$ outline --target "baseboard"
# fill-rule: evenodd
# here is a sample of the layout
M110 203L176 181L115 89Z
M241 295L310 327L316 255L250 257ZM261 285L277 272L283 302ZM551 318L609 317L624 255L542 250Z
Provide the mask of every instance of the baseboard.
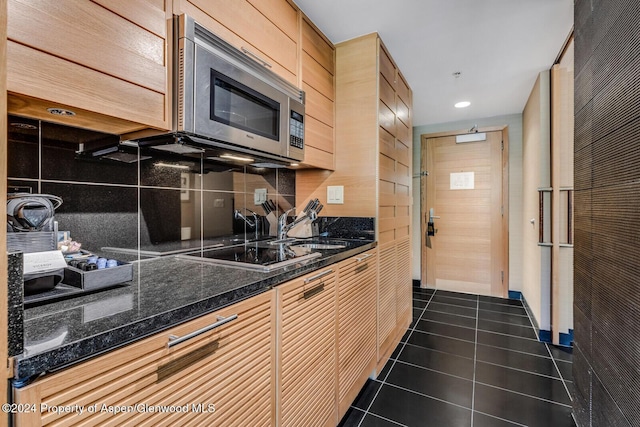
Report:
M521 300L523 299L522 294L522 292L509 290L508 293L508 298L510 299Z

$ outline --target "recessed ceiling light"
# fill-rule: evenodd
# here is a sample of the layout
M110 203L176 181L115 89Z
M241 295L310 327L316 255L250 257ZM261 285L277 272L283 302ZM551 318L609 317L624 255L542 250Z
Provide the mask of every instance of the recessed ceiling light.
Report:
M455 108L465 108L471 105L472 104L468 101L462 101L455 104L454 103Z
M77 114L76 113L70 110L65 109L61 108L47 108L47 111L51 114L61 116L74 116Z

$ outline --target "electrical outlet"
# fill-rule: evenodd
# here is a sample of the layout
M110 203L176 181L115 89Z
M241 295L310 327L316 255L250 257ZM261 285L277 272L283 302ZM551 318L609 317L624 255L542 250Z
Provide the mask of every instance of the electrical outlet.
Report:
M267 189L265 188L258 188L254 190L254 205L258 206L267 201Z
M223 208L225 204L225 200L223 199L214 199L214 202L213 207L218 208Z
M327 204L344 204L344 186L327 186Z

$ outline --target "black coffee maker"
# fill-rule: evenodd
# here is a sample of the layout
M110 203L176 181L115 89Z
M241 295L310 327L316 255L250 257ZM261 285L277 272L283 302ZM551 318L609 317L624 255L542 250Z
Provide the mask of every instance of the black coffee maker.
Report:
M57 249L57 225L54 219L55 210L62 204L62 199L58 196L46 194L10 193L7 196L7 248L9 252L19 251L26 253L52 251ZM64 268L35 274L28 274L24 276L24 293L28 295L53 289L62 279L64 275Z

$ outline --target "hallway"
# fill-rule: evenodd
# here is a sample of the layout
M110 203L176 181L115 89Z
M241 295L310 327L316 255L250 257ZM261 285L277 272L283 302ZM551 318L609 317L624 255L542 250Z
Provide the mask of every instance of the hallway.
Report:
M344 427L401 426L444 426L498 427L521 426L570 427L575 425L571 417L572 357L570 350L559 348L539 342L525 309L520 301L426 289L413 288L413 321L409 330L376 380L369 380L340 425Z

